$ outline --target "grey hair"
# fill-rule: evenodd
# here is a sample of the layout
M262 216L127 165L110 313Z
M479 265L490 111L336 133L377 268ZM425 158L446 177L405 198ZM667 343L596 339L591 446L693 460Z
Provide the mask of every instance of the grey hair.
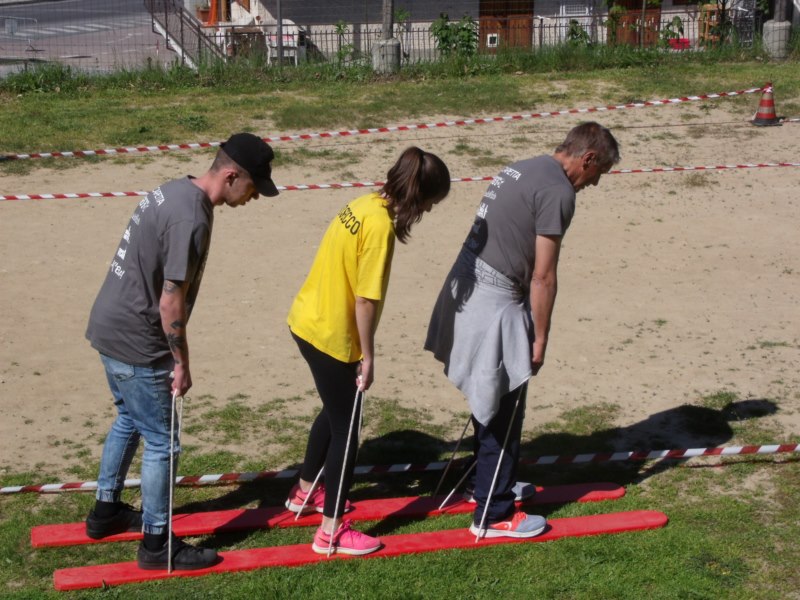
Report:
M617 141L608 129L595 122L586 122L573 128L568 134L565 140L556 148L555 152L564 154L574 157L578 157L589 151L594 151L597 155L597 163L608 167L620 161L619 145Z

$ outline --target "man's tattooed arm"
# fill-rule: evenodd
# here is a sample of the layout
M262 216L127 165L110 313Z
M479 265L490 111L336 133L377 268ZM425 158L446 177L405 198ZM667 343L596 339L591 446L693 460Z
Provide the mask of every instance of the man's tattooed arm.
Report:
M169 280L165 280L162 289L165 294L174 294L182 291L182 287L175 282Z
M186 287L180 282L166 280L163 285L159 306L163 331L174 360L175 366L174 373L175 377L174 386L182 393L191 386L191 377L189 373L189 350L186 325L187 321L185 293Z
M166 336L170 349L174 356L179 355L184 353L188 354L188 347L186 343L186 338L184 334L185 330L185 326L183 320L177 319L170 324L171 331L167 332ZM179 364L178 358L175 362Z

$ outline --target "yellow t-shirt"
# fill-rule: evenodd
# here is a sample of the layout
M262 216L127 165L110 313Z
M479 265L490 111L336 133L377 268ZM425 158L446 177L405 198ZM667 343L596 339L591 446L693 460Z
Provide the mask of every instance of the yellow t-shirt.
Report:
M361 359L362 355L355 314L355 296L378 301L375 327L381 315L389 278L395 238L393 222L383 198L376 192L355 199L343 208L330 224L323 238L307 278L294 300L287 319L291 331L321 351L341 361L351 363Z

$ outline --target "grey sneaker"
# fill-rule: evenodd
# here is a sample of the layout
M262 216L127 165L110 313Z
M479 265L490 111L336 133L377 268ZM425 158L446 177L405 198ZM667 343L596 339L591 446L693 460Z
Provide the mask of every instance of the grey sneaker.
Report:
M521 511L517 511L508 520L486 525L482 531L479 530L479 525L473 523L468 530L474 535L487 538L507 537L516 538L529 538L534 537L540 534L545 530L547 523L544 517L536 515L529 515Z
M173 537L172 546L172 569L177 570L196 570L211 567L219 561L216 550L189 545L177 537ZM139 546L137 553L137 561L139 569L148 570L167 570L168 546L166 542L162 548L157 551L149 551L142 542Z
M142 512L134 509L131 505L126 504L122 504L118 512L110 517L102 518L97 517L93 509L86 518L86 533L89 538L94 539L101 539L112 535L132 531L141 531L142 527Z
M515 494L515 502L523 502L528 500L534 496L536 492L536 488L534 484L526 482L518 482L513 486L512 490ZM475 490L469 487L465 490L464 499L470 503L476 503L473 494Z

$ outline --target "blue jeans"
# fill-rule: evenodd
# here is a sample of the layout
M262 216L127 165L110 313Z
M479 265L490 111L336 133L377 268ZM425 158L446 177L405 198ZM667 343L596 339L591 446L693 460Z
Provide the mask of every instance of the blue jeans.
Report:
M138 446L140 438L144 438L144 448L141 471L141 487L144 533L161 534L166 530L169 505L170 421L172 405L171 381L170 372L174 364L170 357L153 366L145 367L130 365L100 354L118 414L105 441L98 479L97 500L108 502L119 502L127 473ZM177 457L180 450L176 423L174 472L177 473Z
M512 487L516 484L522 428L525 414L527 383L508 393L501 398L498 412L487 426L483 426L473 417L473 424L475 428L475 440L474 453L477 462L474 481L474 497L477 504L473 517L474 524L479 527L486 510L486 523L491 524L508 519L515 513L515 494ZM494 492L488 507L487 502L492 480L499 463L500 466ZM507 435L508 437L504 453L502 449ZM501 452L504 459L499 462Z

